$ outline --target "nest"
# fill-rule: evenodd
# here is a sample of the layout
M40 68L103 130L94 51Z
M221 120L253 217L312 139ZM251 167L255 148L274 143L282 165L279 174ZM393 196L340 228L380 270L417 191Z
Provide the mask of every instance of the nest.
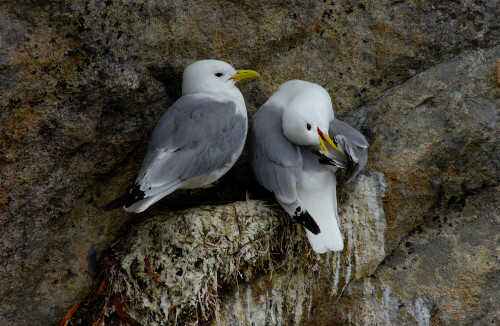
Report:
M277 269L289 268L283 261L288 251L299 246L309 250L305 239L299 226L290 228L291 221L288 216L276 212L259 201L245 201L222 206L204 206L156 217L143 222L124 242L123 247L105 259L105 268L87 299L73 306L67 313L61 324L71 319L76 324L87 324L91 321L96 325L125 322L131 325L199 325L217 316L223 297L232 293L240 282L247 282L260 274L272 274ZM289 237L297 239L299 243L291 244Z
M237 298L241 287L248 289L249 281L264 282L267 289L278 296L269 307L256 301L253 306L244 308L261 312L268 309L271 317L286 321L281 324L297 324L303 319L310 319L313 304L328 302L333 306L351 281L371 274L384 257L384 236L386 225L382 204L384 185L379 174L358 177L358 182L346 188L348 195L344 199L341 192L340 200L343 204L340 209L341 227L346 243L342 253L316 254L311 250L301 226L294 223L284 211L276 207L272 208L259 201L244 201L221 206L203 206L156 216L142 222L133 229L128 237L122 237L112 248L112 253L105 258L103 270L86 299L74 305L63 317L61 325L120 325L124 322L130 325L202 325L234 318L225 303Z

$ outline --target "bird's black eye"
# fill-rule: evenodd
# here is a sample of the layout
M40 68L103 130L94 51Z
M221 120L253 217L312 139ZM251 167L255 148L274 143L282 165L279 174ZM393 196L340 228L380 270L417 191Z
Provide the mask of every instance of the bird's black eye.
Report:
M223 76L223 73L216 73L215 76L219 77Z
M311 130L311 126L308 122L306 125L307 130Z

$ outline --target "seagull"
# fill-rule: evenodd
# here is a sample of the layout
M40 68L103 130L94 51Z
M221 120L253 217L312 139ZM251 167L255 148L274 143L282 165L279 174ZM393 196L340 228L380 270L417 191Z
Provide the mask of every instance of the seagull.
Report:
M164 197L179 189L208 188L233 166L241 154L246 138L248 127L247 112L243 96L235 84L238 80L257 77L258 73L252 70L235 70L230 64L217 60L201 60L188 65L183 73L182 96L163 115L154 129L141 169L132 187L122 196L105 205L106 211L124 206L125 211L138 213L143 211Z
M341 251L344 245L338 222L335 172L338 168L346 170L347 183L352 181L365 165L367 157L368 143L361 133L342 121L335 119L330 96L324 88L316 84L300 80L291 80L281 84L279 88L257 112L254 116L250 133L251 155L252 168L259 183L274 194L277 200L288 214L304 227L313 250L318 253L330 251Z

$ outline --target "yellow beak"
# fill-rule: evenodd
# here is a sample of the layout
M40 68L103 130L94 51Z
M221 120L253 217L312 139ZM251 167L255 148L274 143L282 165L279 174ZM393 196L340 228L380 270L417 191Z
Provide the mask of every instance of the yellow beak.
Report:
M326 133L323 133L318 127L317 129L319 136L320 145L318 145L319 149L322 151L327 151L327 149L323 141L324 140L333 148L338 151L341 152L340 150Z
M320 136L319 138L320 144L318 146L321 151L327 151L327 149L322 140Z
M237 70L237 74L232 77L233 80L238 81L238 80L251 78L258 77L261 75L255 71L251 70Z

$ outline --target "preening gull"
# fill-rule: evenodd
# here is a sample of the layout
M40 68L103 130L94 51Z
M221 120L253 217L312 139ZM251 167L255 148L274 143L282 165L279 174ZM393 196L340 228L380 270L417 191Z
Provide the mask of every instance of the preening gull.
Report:
M348 182L354 179L366 163L368 144L364 136L346 123L335 119L330 96L324 88L316 84L299 80L292 80L282 84L279 88L257 112L254 116L250 133L253 172L260 184L273 193L280 204L293 218L304 226L310 243L315 252L338 251L343 250L343 241L338 224L335 171L339 168L346 169Z
M106 206L107 210L121 207L130 212L141 212L164 197L178 189L188 189L209 187L232 167L240 155L244 145L248 127L247 112L243 96L235 85L235 81L260 76L257 72L250 70L236 70L227 63L216 60L201 60L187 66L183 74L182 97L169 108L159 121L154 130L140 171L133 186L122 196L112 201Z

